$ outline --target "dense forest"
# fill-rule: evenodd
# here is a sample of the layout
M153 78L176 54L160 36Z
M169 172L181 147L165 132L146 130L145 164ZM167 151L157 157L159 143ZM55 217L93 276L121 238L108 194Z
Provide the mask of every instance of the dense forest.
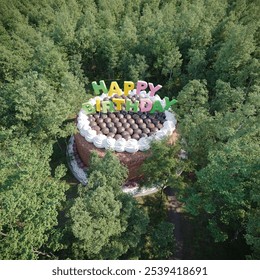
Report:
M176 243L172 234L174 225L168 221L163 191L143 202L121 192L120 187L127 176L127 171L110 152L103 161L93 154L87 188L75 182L67 168L65 144L69 136L75 132L75 117L83 102L92 94L91 81L117 81L121 88L124 80L144 80L163 85L159 95L177 98L175 110L178 121L178 131L181 136L179 146L187 152L189 158L182 164L175 158L177 148L155 143L153 150L161 156L152 156L143 167L151 171L146 179L148 185L161 179L163 188L168 187L174 191L183 205L183 212L193 223L191 250L199 251L204 242L209 251L223 245L230 250L236 247L244 248L239 258L260 259L260 185L259 108L260 104L259 55L259 22L260 6L257 0L130 0L0 0L0 259L167 259L173 257ZM180 163L184 171L177 179L176 174ZM198 258L215 258L206 254ZM224 254L223 259L235 257ZM151 165L157 173L152 172Z

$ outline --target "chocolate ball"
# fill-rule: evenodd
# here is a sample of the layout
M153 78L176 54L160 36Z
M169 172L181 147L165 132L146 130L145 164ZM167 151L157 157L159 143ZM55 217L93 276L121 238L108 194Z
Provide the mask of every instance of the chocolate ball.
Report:
M116 134L114 138L117 140L122 138L122 135L120 134Z
M114 138L115 134L111 132L110 131L107 135L107 137L109 137Z
M137 114L135 114L131 117L136 120L139 118L139 115Z
M109 133L109 129L105 127L105 128L102 129L102 133L106 135Z
M124 123L123 126L125 129L129 128L130 126L130 124L128 123Z
M146 126L150 129L151 129L155 127L156 126L152 123L150 123Z
M107 123L111 122L111 118L107 117L108 118L104 119L104 122Z
M119 118L115 117L113 120L114 124L115 123L119 122Z
M153 119L152 122L155 126L159 123L159 120L157 119Z
M114 127L114 123L112 122L109 123L108 124L107 122L106 127L110 129L112 127Z
M117 132L117 128L116 127L113 127L109 128L109 131L112 133L116 134Z
M125 128L121 126L122 127L118 127L117 130L118 133L121 133L125 131Z
M101 128L100 127L96 125L95 127L94 125L92 129L96 131L97 132L101 130Z
M115 123L115 125L117 128L122 127L122 123L118 121L118 122Z
M140 138L140 136L139 135L134 133L132 136L133 139L139 140Z
M89 123L90 127L93 127L97 125L98 124L94 121L92 121Z
M151 123L151 119L149 118L147 118L143 121L147 124Z
M132 128L128 128L126 131L131 135L133 134L133 129Z
M98 124L103 123L105 121L101 118L98 118L96 121Z
M102 123L99 124L99 127L102 129L106 127L106 124L102 122Z
M124 116L124 115L120 113L118 115L119 120L125 117Z
M89 122L94 121L95 121L94 115L93 117L91 114L88 118Z
M150 129L148 128L144 128L143 131L143 133L147 134L150 133Z
M147 118L147 115L143 114L142 113L141 117L143 120Z
M126 116L125 116L127 120L132 119L132 118L131 114L126 114Z
M101 118L106 119L107 118L107 114L101 113L100 116Z
M98 119L100 117L99 114L100 113L96 113L92 116L96 119Z
M138 128L139 129L134 129L134 134L139 134L139 136L142 132L142 130Z
M113 113L110 113L109 116L112 120L113 119L117 116Z
M128 122L131 126L132 125L136 123L135 122L133 119L129 119Z
M127 119L126 118L122 118L121 117L120 122L123 124L127 123Z
M143 130L145 127L146 129L146 124L145 123L141 123L139 126L139 128Z
M160 123L158 123L157 126L158 129L160 129L164 126Z
M123 131L125 132L121 132L123 133L121 134L124 139L129 140L131 138L129 133L127 131Z
M151 131L152 133L156 133L158 130L158 128L156 127L152 128Z
M135 130L136 129L138 129L138 125L134 123L134 124L131 125L131 128Z
M137 118L139 119L136 119L136 123L139 124L139 125L143 123L143 120L141 118Z
M143 137L147 137L147 134L145 133L141 133L140 137L142 138Z

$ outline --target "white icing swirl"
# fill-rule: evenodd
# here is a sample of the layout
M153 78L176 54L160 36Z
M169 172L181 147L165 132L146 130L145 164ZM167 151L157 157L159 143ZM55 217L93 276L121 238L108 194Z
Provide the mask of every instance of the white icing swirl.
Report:
M119 152L123 152L125 151L126 141L124 138L119 138L121 139L116 140L115 145L115 151Z
M114 150L115 148L116 139L110 137L106 137L106 140L104 142L104 148L107 149Z
M141 151L145 151L149 149L150 149L150 145L151 139L148 138L150 137L142 137L142 138L138 140L139 150Z
M85 138L88 142L92 143L93 141L93 139L96 135L96 131L91 129L90 129L88 130L87 130L85 134Z
M168 134L166 129L162 128L161 130L157 132L154 136L154 140L161 140L167 136Z
M134 153L138 151L139 149L138 141L135 139L129 139L126 143L125 147L125 151L129 152L130 153Z
M98 135L93 138L93 144L98 148L104 148L104 143L107 138L105 135L101 134Z
M177 121L174 114L168 111L165 111L166 119L168 121L170 121L174 123L175 126L177 122Z
M169 120L165 121L163 125L163 129L161 130L165 130L167 133L167 135L171 135L174 130L175 130L175 126L173 122L171 121L167 121Z

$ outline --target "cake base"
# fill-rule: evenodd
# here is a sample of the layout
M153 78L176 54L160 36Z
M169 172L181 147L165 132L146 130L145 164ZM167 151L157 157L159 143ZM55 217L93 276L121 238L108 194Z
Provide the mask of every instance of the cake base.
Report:
M138 151L134 153L122 152L114 152L121 163L127 167L128 171L128 180L139 180L142 176L141 172L140 171L141 166L146 158L149 156L149 151L145 152ZM79 133L74 136L76 145L77 153L78 151L79 156L86 167L88 167L90 162L91 153L95 151L100 157L104 157L106 153L106 150L97 148L91 143L87 142L84 137L80 134Z
M76 148L76 145L74 136L72 136L69 140L67 147L67 155L68 165L75 178L82 184L87 186L87 169L86 165L82 162ZM143 187L141 188L136 180L128 180L122 187L122 191L125 193L131 194L135 197L149 195L158 191L158 187L147 188Z

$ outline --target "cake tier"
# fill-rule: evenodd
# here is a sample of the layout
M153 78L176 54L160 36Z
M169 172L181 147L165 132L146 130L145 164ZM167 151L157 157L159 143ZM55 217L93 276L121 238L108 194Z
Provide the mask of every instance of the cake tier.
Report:
M138 180L142 175L140 171L141 166L146 158L149 156L150 151L144 152L138 151L134 153L122 152L115 152L116 155L122 164L123 164L127 167L129 172L128 176L128 180ZM102 157L105 155L106 151L105 149L101 149L94 146L93 144L86 141L84 137L78 133L75 137L76 148L79 155L84 164L88 167L90 162L90 158L91 152L96 151L99 156ZM170 144L173 144L177 138L177 134L175 130L169 139Z

